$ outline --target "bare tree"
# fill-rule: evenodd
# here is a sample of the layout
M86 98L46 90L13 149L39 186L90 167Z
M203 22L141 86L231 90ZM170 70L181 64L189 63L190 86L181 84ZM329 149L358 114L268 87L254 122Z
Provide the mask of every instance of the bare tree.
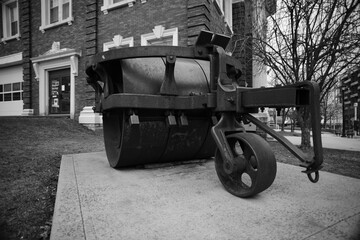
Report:
M330 128L332 125L332 120L334 120L340 115L341 111L341 103L340 103L338 98L335 94L335 91L331 91L331 92L326 93L323 98L323 100L321 104L321 108L323 119L323 126L324 128L327 126L328 120L330 123Z
M331 90L337 83L343 74L354 66L359 66L360 62L360 0L278 0L276 13L268 17L267 26L267 35L265 39L263 36L263 27L253 33L254 59L269 67L272 76L283 85L287 85L303 81L314 81L318 83L321 91L320 102L325 97L327 92ZM302 131L301 148L310 148L310 112L308 108L299 108L298 121Z

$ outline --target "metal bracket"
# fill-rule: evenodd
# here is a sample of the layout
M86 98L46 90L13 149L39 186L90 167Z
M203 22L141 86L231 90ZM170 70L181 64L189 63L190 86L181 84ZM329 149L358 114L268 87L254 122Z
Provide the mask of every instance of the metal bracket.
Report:
M307 168L303 172L307 174L310 181L317 182L319 178L318 171L322 168L323 156L321 136L320 115L320 108L319 97L320 93L319 86L313 82L303 82L283 87L271 89L256 89L244 92L244 94L239 97L237 111L243 112L243 116L265 132L269 134L277 140L283 145L296 157L303 163L300 166ZM284 137L278 134L269 127L245 111L249 107L256 107L275 106L279 107L300 106L310 106L313 138L314 157L309 157ZM286 94L278 99L273 94L274 90L282 93L286 91L293 92L286 97ZM262 97L260 101L258 95L261 93ZM315 173L315 177L312 177L311 173ZM238 92L238 97L242 93Z
M160 89L160 94L163 95L178 95L177 87L174 75L175 64L176 60L176 56L170 55L171 56L166 56L166 66L164 79Z
M284 146L295 156L302 162L304 162L304 166L309 166L312 164L313 160L308 158L308 156L295 146L287 139L281 135L277 134L275 131L265 124L255 117L250 114L243 114L243 118L244 117L248 120L253 123L262 130L264 131L273 137L278 141Z
M212 32L204 30L201 30L195 43L195 46L199 46L214 45L222 47L224 49L226 48L231 38L228 36L221 34L215 34Z
M93 72L90 72L94 74L92 75L89 74L90 76L86 78L87 82L95 91L95 107L92 109L96 112L102 112L102 102L104 98L103 89L101 85L99 83L100 80L97 75Z
M228 143L226 137L229 134L240 132L245 132L244 127L236 120L234 112L223 112L221 118L218 123L211 129L211 133L216 144L218 148L224 162L227 167L226 168L227 174L231 174L232 171L236 169L234 160L234 156Z

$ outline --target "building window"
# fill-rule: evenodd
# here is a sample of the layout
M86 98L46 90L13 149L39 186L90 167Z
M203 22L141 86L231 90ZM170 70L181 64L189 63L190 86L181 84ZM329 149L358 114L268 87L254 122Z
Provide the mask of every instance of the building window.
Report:
M125 47L133 47L134 45L134 37L124 38L120 35L116 35L113 37L113 41L104 43L103 46L103 50L104 52L109 50L111 49Z
M232 0L214 0L214 2L216 6L220 13L221 14L223 15L225 23L226 23L231 31L232 31Z
M165 29L163 26L159 25L155 26L152 33L145 34L141 35L141 44L142 46L153 45L167 45L178 46L178 28Z
M22 82L14 82L16 83L1 84L0 87L0 102L2 102L17 101L22 100L22 93L23 91L22 86Z
M72 10L72 0L41 0L41 23L42 23L39 29L43 32L47 29L56 26L63 24L66 24L71 25L73 21Z
M19 31L19 14L18 1L14 0L9 0L11 1L4 1L2 4L2 13L3 33L3 37L0 41L5 42L11 39L19 39L20 36Z
M101 12L102 10L104 14L108 14L108 10L109 10L120 7L127 5L131 8L136 0L103 0L103 6L101 6Z

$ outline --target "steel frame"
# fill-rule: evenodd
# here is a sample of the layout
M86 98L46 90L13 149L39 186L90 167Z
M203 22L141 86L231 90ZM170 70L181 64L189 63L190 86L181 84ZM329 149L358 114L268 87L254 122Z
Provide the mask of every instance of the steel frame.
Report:
M224 161L234 165L232 155L226 140L226 135L244 131L243 126L234 118L240 114L241 118L246 119L275 138L302 162L302 166L306 168L305 172L313 183L319 180L318 171L321 167L323 160L321 137L320 119L319 86L313 82L303 82L289 86L269 88L252 88L242 87L237 84L236 80L241 74L241 63L234 58L227 55L221 46L221 41L226 41L225 36L211 37L209 31L200 34L197 44L193 47L155 46L123 48L97 54L87 69L88 81L94 88L96 92L96 104L95 111L100 112L119 108L132 109L142 108L172 110L196 110L205 109L222 114L221 119L217 125L213 127L212 134ZM131 58L146 58L148 57L166 57L166 69L159 95L123 93L111 94L109 87L112 81L102 66L108 62ZM310 107L311 111L314 152L314 157L310 158L286 139L261 122L250 114L257 112L258 108L267 107L299 107L302 106ZM174 69L177 58L201 59L210 61L210 92L204 95L194 96L178 96L176 89L176 80L174 76ZM103 87L97 82L101 80L105 82ZM217 39L218 45L212 44L213 39ZM312 177L311 173L315 173L315 177Z

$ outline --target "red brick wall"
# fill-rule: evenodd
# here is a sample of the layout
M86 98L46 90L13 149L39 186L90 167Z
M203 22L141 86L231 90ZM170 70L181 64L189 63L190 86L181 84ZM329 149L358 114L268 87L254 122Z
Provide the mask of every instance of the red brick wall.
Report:
M113 36L119 34L125 38L130 37L134 37L134 46L140 46L140 37L142 34L151 33L155 25L163 25L165 29L178 27L179 33L179 46L184 46L193 45L198 33L203 29L212 31L217 33L221 33L231 35L230 31L225 25L224 18L215 6L212 0L173 0L169 1L159 0L151 0L143 4L138 1L131 7L125 6L120 8L109 10L107 15L102 13L99 5L98 34L98 50L101 51L103 43L111 41Z
M34 74L31 63L30 58L39 56L50 50L53 42L60 42L60 48L70 48L82 52L79 62L78 76L75 81L75 105L77 117L84 106L93 105L93 92L91 87L87 86L85 68L88 61L94 54L103 50L103 43L111 41L114 35L120 34L125 38L134 36L134 46L140 46L142 34L151 33L153 28L157 25L162 25L167 29L177 27L179 32L179 46L192 46L200 30L204 29L228 35L232 34L226 26L223 17L214 4L213 0L149 0L144 3L137 0L132 7L125 6L109 10L107 15L101 11L102 1L92 0L73 0L73 13L74 21L71 26L66 24L47 29L42 33L39 29L41 22L41 1L19 0L21 31L22 37L20 41L14 40L10 41L5 45L0 43L0 57L22 51L24 60L24 95L25 108L33 108L38 115L39 97L39 89L38 82L34 80ZM244 28L249 23L245 15L245 3L237 3L233 13L234 17L233 22L234 40L240 40L250 28ZM251 66L249 55L251 51L235 50L234 56L239 57L246 67L246 77L251 76ZM229 44L229 51L233 50L233 45Z
M12 39L8 41L7 40L6 44L2 43L0 43L0 57L5 56L16 53L22 52L23 48L22 49L22 44L21 40L19 41L15 39Z
M140 1L136 1L133 7L123 6L124 7L109 10L107 15L100 11L99 10L98 29L98 50L102 51L103 47L103 43L112 41L113 36L119 34L125 38L130 37L134 37L134 46L141 46L141 34L151 33L153 28L157 25L162 25L166 29L178 27L179 35L179 45L186 45L186 36L187 14L186 1L180 0L173 0L169 1L159 0L151 0L142 4Z
M213 1L211 0L188 0L188 17L187 21L188 21L187 27L188 35L188 47L194 44L198 35L201 30L208 30L213 32L227 35L231 36L232 34L228 27L226 27L225 23L224 18Z
M31 52L30 54L31 46L31 36L30 27L31 23L30 8L29 1L25 0L19 0L19 22L20 30L19 28L20 36L20 40L12 39L4 43L0 43L0 57L10 55L16 53L22 52L23 58L23 87L23 93L24 109L32 108L31 75L31 67L30 60ZM0 4L0 33L2 38L2 8Z
M73 14L74 20L72 25L65 24L48 29L47 28L43 34L39 29L41 22L41 1L32 1L31 9L32 19L32 40L33 44L32 49L32 57L36 57L43 54L51 49L53 42L60 42L60 48L68 48L77 50L82 52L82 56L85 54L86 50L86 29L85 25L86 21L86 5L93 0L73 0ZM87 93L92 90L86 83L85 64L84 57L79 57L78 75L75 79L75 111L77 116L84 106L93 104L88 99L89 97ZM33 106L35 110L35 113L38 113L39 100L38 93L38 82L33 85Z
M23 49L22 46L21 38L20 40L14 39L12 39L6 42L7 43L0 42L0 57L16 53L22 52ZM2 34L3 30L2 29L2 8L0 3L0 32L1 38L3 37ZM20 23L22 19L21 15L21 9L20 12L19 17ZM22 30L20 28L20 34L22 34Z

